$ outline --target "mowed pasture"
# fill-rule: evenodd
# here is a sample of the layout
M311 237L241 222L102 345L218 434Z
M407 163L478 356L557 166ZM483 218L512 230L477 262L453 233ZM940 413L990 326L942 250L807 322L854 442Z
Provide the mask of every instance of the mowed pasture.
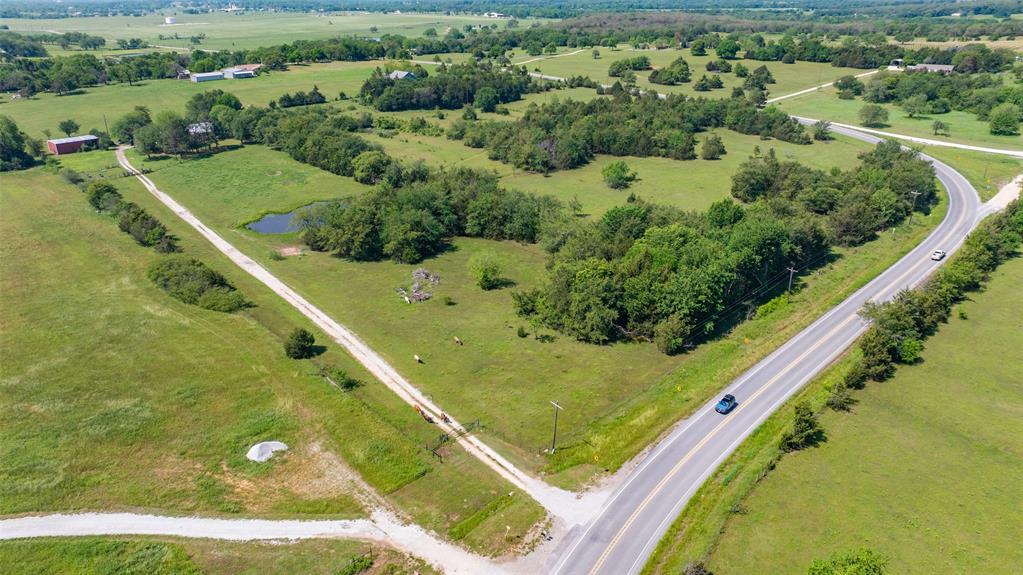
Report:
M958 305L947 325L927 341L920 364L900 367L894 378L854 394L858 401L850 414L827 412L820 418L829 438L820 447L785 456L742 505L743 514L733 514L707 567L721 575L757 572L803 573L812 560L840 551L868 547L890 558L889 571L903 574L959 573L1014 573L1023 562L1019 501L1023 493L1019 478L1023 473L1023 428L1019 415L1023 407L1023 334L1019 318L1023 317L1023 299L1018 288L1023 279L1023 259L1016 258L1002 265L984 290Z
M599 216L612 207L624 203L632 193L646 200L698 210L706 209L713 202L729 196L731 174L759 148L762 154L773 148L780 158L795 160L812 167L827 170L836 166L846 170L858 164L858 154L869 149L868 145L857 140L840 136L828 142L817 142L811 145L797 145L775 140L766 140L724 129L697 134L698 143L714 132L721 137L727 152L720 160L697 160L681 161L658 157L628 157L598 156L588 164L578 169L556 171L547 175L515 169L513 166L488 159L486 150L467 147L460 142L435 137L402 133L388 139L369 134L368 139L381 145L392 156L408 160L419 160L439 166L460 166L492 170L501 176L501 182L506 187L555 197L565 203L578 199L585 214ZM628 189L613 190L604 183L601 171L608 163L623 159L639 177ZM552 92L549 97L575 97L575 95Z
M665 93L677 93L715 98L728 98L733 87L741 86L744 80L733 73L709 72L705 68L708 62L718 59L713 50L709 50L706 56L694 56L689 48L680 49L640 50L623 45L614 50L604 47L588 48L580 51L572 50L559 55L533 59L526 65L530 71L539 71L546 75L562 77L587 76L601 83L612 84L620 79L608 75L609 66L615 61L644 56L648 57L654 68L666 67L680 56L689 64L693 81L672 86L649 83L649 71L636 71L638 88ZM776 96L794 92L832 81L844 75L864 73L868 70L836 67L826 63L798 62L791 64L741 59L730 60L733 66L739 62L751 70L764 64L772 73L777 83L768 86L771 95ZM709 77L717 73L723 81L725 87L705 92L698 92L692 87L703 74ZM599 50L600 58L593 58L593 49Z
M199 539L151 538L134 537L110 538L87 537L0 541L0 563L6 565L8 575L33 575L47 573L59 573L63 575L94 575L98 573L144 573L148 575L199 575L205 573L232 575L259 573L267 575L289 575L295 573L314 575L331 575L341 572L349 565L363 557L371 557L374 569L394 575L436 573L427 563L386 548L377 548L362 542L330 539L289 542L234 542Z
M1023 150L1023 137L991 135L988 122L979 120L975 114L962 111L953 111L943 114L931 114L910 118L903 109L893 104L881 104L889 113L887 126L879 129L904 135L979 146L1017 150ZM858 113L867 103L860 98L849 100L840 100L834 88L828 87L815 92L777 102L782 110L792 115L823 119L858 126L862 125ZM949 125L950 136L933 134L932 125L937 119Z
M0 24L7 25L12 31L30 33L55 32L81 32L106 38L109 45L115 45L117 39L140 38L155 46L165 46L188 50L195 48L206 50L237 50L264 47L293 42L297 39L312 40L345 36L376 37L391 34L416 37L433 27L441 36L450 28L461 28L468 25L496 25L503 29L508 20L488 18L478 15L450 15L430 13L335 12L318 14L303 12L258 12L228 13L222 12L191 14L168 10L139 16L123 16L40 19L0 18ZM202 34L206 36L199 45L192 45L190 38ZM175 17L175 24L165 24L165 17ZM524 26L531 24L534 20L526 19L519 22Z
M485 434L501 451L530 468L548 471L550 480L575 487L601 469L614 469L664 429L827 308L889 264L924 235L945 213L942 206L913 225L860 248L839 251L839 259L822 274L805 277L806 288L787 306L770 315L738 326L734 331L683 356L665 357L648 342L592 346L535 328L514 314L510 292L535 286L544 281L546 256L538 246L462 238L454 239L450 250L419 265L402 265L391 262L350 262L319 252L279 261L270 255L278 249L302 245L297 234L261 235L237 226L251 218L237 211L243 196L253 194L252 218L266 209L269 197L279 194L282 212L303 198L267 177L261 190L247 185L226 190L217 182L248 178L238 173L263 170L277 162L292 162L286 155L250 146L194 161L145 164L155 169L150 178L215 229L341 322L349 326L451 414L463 421L481 420ZM470 256L486 249L495 252L514 287L485 292L475 286L466 267ZM411 271L420 266L440 274L442 280L427 303L407 305L393 290L411 284ZM539 453L550 441L549 403L552 398L566 407L559 429L561 449L553 462ZM716 198L727 197L729 180L714 161L677 162L690 170L719 174ZM355 191L348 178L337 178L336 189ZM835 143L806 146L807 154L827 147ZM537 340L539 334L555 336L552 342ZM456 335L466 343L462 347L452 343Z
M4 435L14 440L5 445L0 471L6 486L1 513L71 510L139 509L155 512L255 514L265 516L351 516L363 514L355 473L397 508L422 525L443 534L464 524L462 541L477 552L498 555L520 544L529 528L544 515L540 507L453 444L440 447L441 462L422 447L437 442L438 432L334 345L312 360L295 361L284 358L280 342L296 325L313 329L293 308L235 266L151 196L133 179L121 177L112 152L94 152L63 157L62 166L114 181L123 195L161 220L179 238L186 255L200 259L227 277L253 305L230 316L184 305L155 288L144 275L149 262L161 256L135 245L110 217L93 212L79 191L39 168L4 176L1 213L4 244L0 287L15 305L4 306L2 355ZM246 461L243 454L253 442L279 438L292 450L264 465ZM351 392L341 393L318 375L321 366L338 366L366 384ZM492 503L513 496L503 508Z
M186 80L163 79L140 82L130 85L121 83L83 89L81 93L63 96L47 93L23 100L1 100L0 113L14 119L23 131L35 138L44 138L43 130L47 129L57 137L62 136L57 128L59 121L72 118L79 123L84 134L91 129L106 130L106 126L136 106L147 106L154 114L165 109L183 113L186 101L194 95L214 89L218 89L233 93L247 106L265 107L285 93L311 90L314 85L330 100L335 100L341 91L350 96L357 95L362 84L375 67L384 65L382 61L365 61L299 65L291 65L287 71L273 71L261 74L255 78L196 83Z
M330 515L353 516L363 512L343 483L317 495L287 479L298 472L317 478L330 471L319 469L318 452L326 447L315 419L304 417L292 407L299 397L322 386L304 365L284 359L277 339L245 315L220 314L181 304L162 293L145 278L146 266L157 257L117 230L116 222L91 210L82 194L53 175L34 170L4 175L0 227L3 237L0 283L4 295L2 361L4 391L2 403L4 444L0 467L5 487L0 513L82 509L141 508L205 513L247 510L266 513L291 513L301 508L289 504L304 500ZM249 463L243 456L251 443L272 438L294 445L294 451L268 464ZM247 483L249 494L231 493L230 484Z

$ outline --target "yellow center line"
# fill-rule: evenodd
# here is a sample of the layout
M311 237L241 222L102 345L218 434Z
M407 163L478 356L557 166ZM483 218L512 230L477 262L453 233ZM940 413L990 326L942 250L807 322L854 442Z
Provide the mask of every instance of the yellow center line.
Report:
M663 489L679 470L723 428L729 423L730 419L724 419L680 460L661 480L655 487L644 499L619 530L594 565L589 574L594 575L600 570L607 558L617 545L625 533L650 503ZM858 316L852 315L837 325L767 382L737 407L733 413L737 413L753 401L808 356L827 342L829 338Z

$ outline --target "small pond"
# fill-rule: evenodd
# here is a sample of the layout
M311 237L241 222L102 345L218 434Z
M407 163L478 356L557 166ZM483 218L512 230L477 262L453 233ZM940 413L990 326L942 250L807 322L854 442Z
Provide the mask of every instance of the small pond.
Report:
M246 225L246 228L262 234L284 234L298 231L301 229L294 216L301 211L310 207L321 204L326 202L314 202L314 203L298 208L290 212L281 214L268 214L261 218Z

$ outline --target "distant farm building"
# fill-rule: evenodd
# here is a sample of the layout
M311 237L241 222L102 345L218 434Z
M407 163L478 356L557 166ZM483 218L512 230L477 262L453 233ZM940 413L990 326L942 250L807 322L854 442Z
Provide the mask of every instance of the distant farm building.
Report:
M214 127L212 122L207 121L205 122L199 122L187 125L187 129L190 135L206 135L214 133Z
M392 80L403 80L407 79L411 80L415 80L416 78L415 74L411 72L402 70L396 70L388 74L387 77Z
M190 77L192 82L198 83L210 81L223 80L224 78L224 73L219 71L215 72L199 73L192 73Z
M225 78L232 79L236 79L251 78L255 77L255 73L253 70L236 67L224 69L222 72Z
M895 59L890 62L888 70L903 70L909 72L928 72L944 74L949 74L954 72L954 66L941 64L918 64L907 66L903 59Z
M165 17L164 21L166 26L167 25L172 25L176 23L176 18L171 16L172 17Z
M913 72L930 72L944 74L951 74L954 70L954 65L930 64L917 64L906 67L906 71Z
M85 135L54 139L47 140L47 146L50 152L55 155L60 155L79 152L84 148L90 148L95 147L98 143L99 138L94 135Z

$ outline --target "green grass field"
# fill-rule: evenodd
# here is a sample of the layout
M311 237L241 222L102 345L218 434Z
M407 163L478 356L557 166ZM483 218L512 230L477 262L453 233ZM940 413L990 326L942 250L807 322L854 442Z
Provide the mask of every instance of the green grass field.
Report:
M293 409L293 402L322 386L305 365L283 359L278 340L245 314L225 315L186 306L168 298L145 279L145 267L157 256L135 245L109 218L93 213L78 191L39 169L4 175L0 288L4 295L2 352L4 455L0 460L6 489L0 500L0 513L74 509L137 508L206 513L245 510L267 513L291 513L309 507L314 513L350 516L361 514L361 507L342 483L317 493L287 479L302 473L314 479L330 472L319 461L324 439L316 419ZM244 453L251 443L270 438L280 439L296 448L280 461L260 465L245 460ZM232 494L231 483L245 488Z
M332 575L343 572L344 568L360 557L372 557L372 573L387 573L393 575L430 574L436 572L423 561L405 556L395 551L354 541L334 540L311 540L287 543L277 542L249 542L245 543L196 539L148 538L131 538L109 539L90 537L70 539L20 540L0 542L0 564L6 565L5 572L10 575L96 575L118 573L144 573L148 575L199 575L204 573L222 575L242 575L258 573L268 575L289 575L295 573L314 575Z
M968 112L954 111L945 114L933 115L909 118L901 108L890 104L883 104L889 112L888 126L882 130L906 135L973 145L1018 150L1023 150L1023 139L1019 136L998 136L989 134L989 123L977 120L976 115ZM859 126L860 122L858 114L865 104L862 99L842 100L837 98L836 91L832 88L826 88L816 92L781 101L777 105L783 110L794 115L823 119ZM935 120L941 120L950 126L950 136L934 136L931 126Z
M185 103L192 96L209 90L218 89L233 93L246 105L266 106L285 92L309 91L315 84L328 99L335 99L342 90L350 95L356 95L363 82L375 67L382 65L380 61L363 62L341 62L290 66L288 71L263 74L251 79L225 80L198 84L185 80L151 80L130 86L126 84L115 84L85 89L81 94L63 96L47 93L25 100L11 101L5 98L0 106L0 114L7 115L16 121L21 129L34 138L42 138L44 129L50 130L56 138L61 136L56 124L67 118L77 120L84 134L94 128L102 130L120 116L139 105L146 105L154 114L165 109L184 113Z
M995 195L1002 187L1016 176L1023 172L1023 160L1008 156L977 152L953 148L915 144L907 141L907 144L951 166L962 174L976 189L982 201L986 201Z
M941 208L914 228L854 250L842 251L842 258L823 275L806 278L809 286L798 298L799 303L770 318L745 324L726 337L701 347L686 356L666 357L645 343L590 346L561 337L543 344L533 337L519 338L515 331L525 323L514 315L509 289L483 292L474 286L465 267L469 256L483 249L493 249L503 261L507 277L517 283L515 289L527 289L543 280L544 253L536 246L457 238L452 250L421 264L444 278L431 301L408 307L392 290L409 283L412 266L384 262L354 263L315 253L278 262L270 258L271 251L300 243L294 234L263 236L236 227L251 218L238 209L250 195L253 216L267 209L276 197L284 210L311 198L268 181L259 190L243 184L225 191L218 181L244 181L254 163L266 170L292 161L284 155L251 146L199 160L167 164L150 175L154 181L237 245L357 333L460 420L482 419L487 433L505 453L531 468L565 472L551 479L575 486L598 469L616 468L663 429L817 315L838 297L865 281L913 243L940 218ZM554 463L537 456L550 434L545 402L553 398L566 404L561 433L565 446ZM708 183L720 172L719 163L696 161L678 163L706 171ZM719 177L715 194L704 195L690 207L727 195L728 178ZM803 147L806 151L853 144L839 142ZM347 178L337 178L336 189L353 186ZM455 334L467 343L463 348L450 344ZM451 297L457 305L445 306L443 297ZM425 359L421 365L412 360L416 353ZM598 212L599 202L588 206Z
M512 489L458 447L443 447L443 463L421 448L439 434L333 345L315 361L285 360L279 342L295 325L310 327L297 312L228 261L129 178L116 181L123 194L155 215L179 237L186 254L200 258L225 275L255 306L232 316L205 311L173 301L145 279L145 267L158 255L135 245L108 217L93 212L77 190L38 168L4 176L1 216L4 242L0 288L11 303L3 309L2 380L7 391L0 402L5 438L0 473L7 487L0 499L0 513L88 509L140 509L158 512L211 513L243 512L274 516L351 516L361 514L345 463L354 468L369 485L425 527L445 533ZM524 533L543 516L540 507L520 495L511 505L487 515L463 539L469 548L497 555L519 544ZM244 452L252 442L271 438L283 440L293 448L287 455L266 465L246 462ZM117 177L112 152L69 155L64 164L84 172ZM368 384L353 392L341 394L316 375L319 365L337 365Z
M644 89L650 89L665 93L680 93L719 98L728 98L733 87L742 85L743 80L732 73L718 73L724 82L724 88L707 92L696 92L692 86L703 74L710 76L715 73L706 71L707 62L717 59L712 50L705 56L692 56L690 49L636 50L623 46L616 50L599 47L600 59L593 59L592 49L585 49L577 53L573 49L566 55L549 57L526 64L530 71L538 69L544 74L562 77L577 76L586 76L603 83L614 83L617 79L607 75L609 66L615 61L640 56L647 56L655 68L665 67L681 56L690 65L693 81L673 86L654 84L648 81L649 71L637 72L637 87ZM789 93L832 81L844 75L865 72L860 69L834 67L823 63L799 62L789 65L778 62L760 62L752 60L737 59L732 61L733 66L740 62L751 70L765 64L778 82L769 86L770 93L775 96ZM533 59L525 57L522 61Z
M708 565L714 573L803 573L811 561L841 550L869 547L889 557L892 573L1014 573L1023 560L1018 543L1023 534L1019 519L1019 500L1023 493L1018 479L1023 473L1023 428L1018 415L1023 408L1023 332L1018 319L1023 315L1019 286L1023 278L1023 258L1009 261L994 275L985 291L958 305L951 319L927 343L920 365L900 367L894 379L857 393L852 415L826 411L821 420L829 439L818 448L786 456L743 504L744 513L733 515Z
M553 196L566 203L574 198L579 200L585 213L599 215L613 206L623 204L631 193L652 201L679 206L688 209L705 209L713 202L728 196L731 184L730 175L759 147L763 153L774 147L779 157L793 159L809 166L825 170L835 166L846 170L858 164L857 154L869 149L868 145L850 138L838 137L832 141L803 146L775 140L764 141L757 136L744 135L728 130L715 130L724 142L727 152L719 161L699 160L683 161L654 157L647 158L599 156L582 168L559 171L546 175L518 170L510 165L488 159L486 150L466 147L460 142L442 138L403 133L391 138L367 137L382 146L390 155L407 160L422 160L430 165L461 166L491 170L500 175L502 184L509 188ZM639 179L626 190L610 190L603 181L601 171L609 162L624 159L631 169L638 173ZM698 134L696 139L701 140L708 134Z
M265 12L184 14L171 10L141 16L125 16L43 19L24 19L0 18L0 24L9 26L11 30L30 33L75 31L105 37L110 47L118 39L140 38L155 46L169 46L188 50L193 47L189 40L191 36L205 34L206 38L197 48L208 50L239 50L289 43L299 39L310 40L352 35L377 38L386 34L399 34L405 36L419 36L432 27L442 36L449 27L460 28L466 25L494 24L503 29L507 21L476 16L421 13L337 12L326 14L291 12ZM174 25L165 25L164 16L172 16L177 19ZM519 22L523 27L531 24L534 20L529 19Z

